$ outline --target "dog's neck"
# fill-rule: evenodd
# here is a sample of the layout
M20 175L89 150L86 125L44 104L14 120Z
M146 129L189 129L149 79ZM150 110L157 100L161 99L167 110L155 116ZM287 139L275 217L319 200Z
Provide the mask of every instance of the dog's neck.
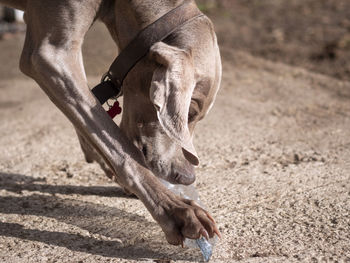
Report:
M165 14L181 4L185 0L104 0L102 7L101 6L100 18L107 26L113 38L116 42L119 48L122 49L146 26L152 23Z

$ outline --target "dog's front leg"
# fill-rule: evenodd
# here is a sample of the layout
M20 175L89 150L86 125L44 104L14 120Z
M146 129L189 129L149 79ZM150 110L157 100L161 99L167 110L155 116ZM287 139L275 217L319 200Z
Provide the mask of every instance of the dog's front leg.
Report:
M117 178L118 182L137 196L145 205L155 219L161 226L166 235L168 241L173 244L181 244L183 237L196 238L207 233L211 236L217 231L215 224L209 214L190 201L181 199L173 194L165 188L145 165L141 152L133 145L115 124L94 97L88 88L81 57L81 46L85 34L92 23L98 9L99 1L93 0L86 0L82 7L80 1L66 0L46 0L44 5L40 0L29 0L27 14L27 33L24 48L21 59L21 68L23 72L35 79L52 101L68 118L83 137L104 160Z
M30 0L26 11L27 31L24 48L21 58L21 68L23 72L35 79L56 106L67 116L81 136L99 153L114 173L120 175L120 183L127 188L132 188L134 184L131 171L137 166L143 166L143 158L137 148L130 143L126 137L111 119L89 90L87 83L82 61L81 48L84 36L87 31L92 24L99 6L95 0L86 0L82 7L79 1L67 0L62 0L58 2L54 0L47 0L43 6L42 1ZM125 172L126 168L130 172Z

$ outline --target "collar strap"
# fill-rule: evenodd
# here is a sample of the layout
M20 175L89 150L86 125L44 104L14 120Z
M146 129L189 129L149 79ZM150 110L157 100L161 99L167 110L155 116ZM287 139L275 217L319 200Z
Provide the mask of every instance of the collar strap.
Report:
M117 97L121 95L123 81L129 72L137 63L140 60L147 55L151 46L156 43L163 40L180 27L194 19L203 15L197 7L193 0L185 0L182 4L164 15L157 20L146 27L141 31L138 34L120 53L114 61L106 74L103 78L100 84L93 88L92 91L101 104L103 104L109 99L113 97Z

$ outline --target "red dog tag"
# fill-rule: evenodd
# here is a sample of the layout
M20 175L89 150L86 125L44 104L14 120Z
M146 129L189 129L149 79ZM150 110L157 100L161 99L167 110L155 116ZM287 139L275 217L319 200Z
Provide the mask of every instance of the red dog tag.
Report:
M122 112L122 108L119 106L119 102L117 101L115 101L113 105L107 112L109 116L113 119L114 117Z

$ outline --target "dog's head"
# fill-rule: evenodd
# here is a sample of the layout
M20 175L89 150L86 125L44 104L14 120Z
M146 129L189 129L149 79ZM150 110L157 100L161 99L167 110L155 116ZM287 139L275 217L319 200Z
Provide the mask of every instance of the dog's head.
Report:
M146 163L156 176L160 177L172 183L189 184L193 183L195 179L194 167L200 163L192 141L194 129L197 122L207 114L214 101L220 83L221 73L221 62L215 36L212 32L210 36L201 36L201 40L190 43L184 48L180 48L176 45L170 45L163 42L158 42L151 47L148 57L133 70L124 85L124 109L121 124L121 128L125 133L143 153Z

